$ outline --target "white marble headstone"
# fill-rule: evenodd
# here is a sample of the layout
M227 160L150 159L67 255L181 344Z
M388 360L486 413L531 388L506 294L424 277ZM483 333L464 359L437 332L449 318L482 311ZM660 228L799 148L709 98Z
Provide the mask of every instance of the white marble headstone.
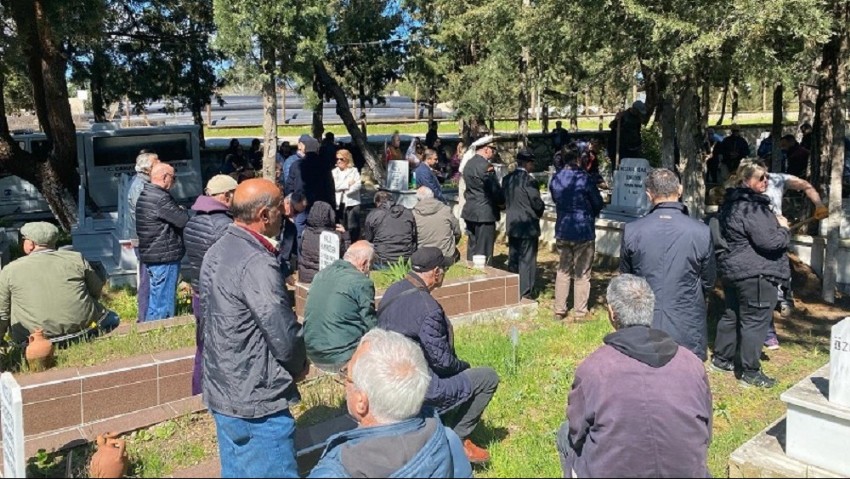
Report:
M4 372L0 377L0 416L2 416L3 464L3 476L24 478L26 469L26 458L24 448L24 437L22 403L21 388L10 372Z
M626 158L621 160L619 169L614 172L614 188L609 210L640 216L648 212L650 208L649 200L645 192L645 182L651 167L647 159L635 158Z
M829 402L850 408L850 317L847 317L832 327L831 331L830 352L830 365L829 398Z
M397 191L405 191L409 189L409 165L407 161L397 160L388 161L387 170L387 176L385 186L386 190Z
M340 258L340 239L338 235L333 232L323 231L320 236L319 269L320 271Z

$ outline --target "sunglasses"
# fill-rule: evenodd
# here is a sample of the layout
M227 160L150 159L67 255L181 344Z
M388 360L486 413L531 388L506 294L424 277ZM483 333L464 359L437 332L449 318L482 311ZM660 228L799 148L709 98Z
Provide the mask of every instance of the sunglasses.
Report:
M764 174L760 176L758 180L759 182L766 181L768 178L769 177L765 174Z

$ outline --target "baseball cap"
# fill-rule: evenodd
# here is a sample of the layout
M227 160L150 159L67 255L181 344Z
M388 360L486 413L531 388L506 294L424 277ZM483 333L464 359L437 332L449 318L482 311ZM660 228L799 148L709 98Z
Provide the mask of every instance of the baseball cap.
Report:
M416 272L425 272L430 271L442 265L444 260L444 257L441 250L435 247L423 247L416 250L411 257L412 270Z
M59 231L55 225L47 222L31 222L24 225L20 230L22 238L28 239L40 246L50 246L54 245L58 239Z
M206 188L206 193L211 196L220 194L235 190L238 185L237 181L229 175L220 174L212 177L208 182Z

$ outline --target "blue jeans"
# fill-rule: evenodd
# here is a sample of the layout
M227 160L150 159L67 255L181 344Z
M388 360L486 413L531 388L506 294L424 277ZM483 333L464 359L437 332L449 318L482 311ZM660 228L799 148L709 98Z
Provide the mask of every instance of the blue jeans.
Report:
M150 282L150 291L148 305L148 310L144 321L164 319L174 316L175 310L175 296L180 263L174 261L173 263L153 264L146 265Z
M263 418L248 419L232 417L211 411L216 424L216 430L219 447L222 478L250 477L254 478L275 477L299 477L296 461L295 438L295 421L288 410L283 411Z

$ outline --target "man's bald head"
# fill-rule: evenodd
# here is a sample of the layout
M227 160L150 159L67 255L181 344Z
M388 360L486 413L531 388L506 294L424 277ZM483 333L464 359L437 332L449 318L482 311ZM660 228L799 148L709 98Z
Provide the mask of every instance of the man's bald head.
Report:
M152 167L150 175L151 177L151 183L161 187L167 190L171 188L174 182L175 172L172 166L163 162L159 162Z
M265 236L276 236L280 231L282 195L277 185L266 179L248 179L239 184L234 193L231 208L231 213L236 221Z
M374 254L374 247L369 241L361 240L352 244L346 251L343 257L343 259L349 262L359 270L365 274L368 274Z

